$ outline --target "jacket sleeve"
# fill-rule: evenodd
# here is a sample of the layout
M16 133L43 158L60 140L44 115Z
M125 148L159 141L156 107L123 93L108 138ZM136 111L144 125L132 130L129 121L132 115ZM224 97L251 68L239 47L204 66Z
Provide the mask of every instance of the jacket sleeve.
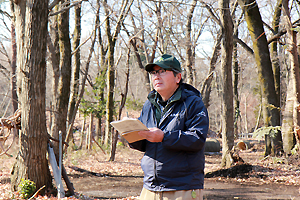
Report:
M185 116L181 118L178 125L173 125L174 128L168 128L164 129L164 138L162 142L164 147L169 149L181 151L201 151L204 147L209 126L209 121L208 114L207 110L204 105L201 98L196 98L190 103L184 103L185 110L184 114ZM169 124L167 126L173 127ZM177 121L172 123L178 123Z
M132 142L134 143L129 143L129 146L134 149L138 150L142 152L145 152L146 150L146 140L139 140L141 141Z

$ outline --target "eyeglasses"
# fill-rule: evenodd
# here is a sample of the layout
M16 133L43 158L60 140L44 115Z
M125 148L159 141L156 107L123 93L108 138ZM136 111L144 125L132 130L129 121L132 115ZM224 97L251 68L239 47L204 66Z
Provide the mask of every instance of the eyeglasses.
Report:
M151 76L157 75L161 76L165 75L166 71L165 69L160 69L158 70L154 70L149 72Z

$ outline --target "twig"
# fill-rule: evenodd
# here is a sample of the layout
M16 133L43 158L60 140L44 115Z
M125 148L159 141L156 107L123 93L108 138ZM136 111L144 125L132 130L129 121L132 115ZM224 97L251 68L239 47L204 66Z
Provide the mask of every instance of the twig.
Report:
M106 153L103 149L97 142L94 138L93 136L92 139L102 151L106 156Z
M29 200L30 200L36 197L39 192L44 188L45 188L45 185L41 187L33 196L28 199Z

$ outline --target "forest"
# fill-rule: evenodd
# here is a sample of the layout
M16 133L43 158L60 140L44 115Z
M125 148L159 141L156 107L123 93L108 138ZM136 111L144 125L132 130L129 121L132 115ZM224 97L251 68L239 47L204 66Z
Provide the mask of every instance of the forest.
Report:
M156 57L165 53L174 55L181 62L183 81L190 84L201 92L204 103L208 110L210 123L210 134L220 138L222 145L222 157L220 165L225 168L233 165L232 153L237 139L244 137L261 137L264 142L264 156L287 158L291 156L299 156L300 132L300 76L299 72L300 38L300 0L123 0L116 1L102 0L25 0L0 0L0 77L0 112L1 116L0 149L0 157L9 155L10 148L18 143L17 154L12 168L11 181L12 191L17 191L22 180L31 180L36 184L36 188L42 188L41 193L52 187L52 176L49 169L48 154L49 148L53 148L56 159L61 163L61 153L66 155L69 149L92 149L94 144L103 152L108 152L110 162L116 160L116 151L120 143L127 147L126 141L111 127L110 122L127 117L138 117L149 92L153 89L149 75L143 67L148 63L152 63ZM66 176L66 170L60 165L62 176Z

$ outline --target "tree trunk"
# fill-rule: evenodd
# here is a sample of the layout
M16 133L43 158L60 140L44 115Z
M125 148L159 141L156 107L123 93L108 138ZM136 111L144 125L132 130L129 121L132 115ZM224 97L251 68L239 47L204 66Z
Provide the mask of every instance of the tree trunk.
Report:
M115 83L114 82L115 78L114 63L114 57L113 59L114 53L114 48L110 47L110 51L108 53L109 57L108 60L109 60L107 72L107 95L106 114L106 127L104 143L106 145L108 144L110 139L111 133L111 127L110 122L113 121L114 102L114 96L113 98L114 92L114 87Z
M125 105L128 91L129 80L130 74L130 48L128 48L127 60L126 65L127 70L126 73L126 80L125 84L124 93L121 94L122 97L121 102L119 109L118 120L121 120L121 117L122 111ZM115 156L117 144L118 139L119 135L118 131L116 130L115 129L115 134L113 135L113 139L111 151L111 155L109 161L113 161L115 160Z
M66 138L66 122L68 110L69 98L70 93L71 71L71 47L69 35L69 9L64 12L58 15L58 26L59 44L60 60L59 67L60 73L59 80L57 88L57 94L56 99L54 103L54 118L52 126L53 126L52 133L52 137L57 138L60 130L62 133L62 138L64 142ZM58 144L54 142L54 152L58 152ZM66 0L61 1L61 5L65 3L66 7L68 4Z
M232 157L230 153L234 145L234 132L233 109L233 98L232 75L232 65L233 43L233 24L232 19L230 14L229 5L230 0L219 0L220 14L220 18L222 29L223 36L221 44L221 68L222 78L223 88L222 86L223 92L223 97L222 120L222 166L230 167L233 161Z
M74 34L73 32L74 37L73 44L74 48L73 48L75 52L73 56L74 58L74 65L72 85L70 99L68 115L68 122L69 122L67 127L69 128L70 123L73 117L73 115L76 115L75 110L76 100L77 102L79 91L79 79L80 65L81 67L80 60L80 49L78 48L80 44L81 34L81 3L76 6L75 11L75 23ZM68 138L67 137L67 142L72 140L74 144L73 131L71 131Z
M16 38L15 27L15 19L14 8L14 4L12 1L10 2L12 15L13 16L11 20L11 46L12 50L11 55L11 94L12 100L13 112L15 112L18 108L17 86L16 79L16 70L17 64L16 66L17 54ZM18 137L18 130L16 129L11 130L13 131L14 137Z
M210 68L208 76L205 80L203 84L201 89L201 93L203 97L203 101L206 108L208 108L210 104L211 83L212 81L214 76L213 75L218 59L219 55L220 57L221 43L222 35L220 32L217 36L217 39L214 45L212 56L210 63Z
M98 119L98 117L96 118L95 133L95 139L98 143L100 141L101 135L102 131L101 133L101 126L102 128L101 124L102 120L101 119L101 115Z
M192 4L187 17L186 28L186 42L186 55L187 53L186 62L186 67L185 65L186 73L186 80L188 84L193 84L193 53L192 49L191 32L191 28L193 13L197 3L197 0L193 0Z
M109 9L107 5L107 0L105 0L104 3L105 14L106 18L105 23L106 34L108 42L108 50L107 54L108 56L107 61L108 59L107 78L107 97L106 108L105 135L105 139L104 143L106 146L109 142L109 139L111 135L111 127L110 122L113 120L114 102L115 70L114 63L114 52L117 38L118 38L122 24L126 17L133 2L133 0L125 0L122 5L119 18L116 24L116 27L114 32L112 33L109 15L111 14Z
M80 149L82 149L83 145L85 130L86 121L86 117L84 114L84 117L82 121L82 127L80 131L81 138L80 136L79 150Z
M16 86L16 67L17 49L16 42L15 23L15 19L14 8L14 4L11 0L11 9L13 17L11 21L11 45L12 49L11 62L11 77L12 99L13 111L15 112L18 108L18 100Z
M93 129L93 124L94 118L92 113L90 113L90 121L87 137L87 149L90 150L92 149L92 145Z
M37 190L45 185L47 189L52 187L52 181L46 156L47 152L48 134L47 135L45 108L46 80L46 48L47 36L48 14L48 1L33 1L20 1L14 3L16 22L17 45L18 49L17 55L18 79L17 77L18 94L21 104L21 125L22 123L20 138L19 136L20 147L16 162L13 167L11 179L11 186L14 191L18 190L21 179L28 179L35 182ZM45 188L41 193L44 194Z
M300 128L299 130L300 122L300 108L299 104L300 100L300 81L299 66L297 49L296 44L297 44L296 37L296 32L292 28L292 23L291 25L289 6L288 8L289 0L283 0L282 3L283 7L283 11L285 19L287 34L288 39L287 40L288 49L291 65L290 69L289 86L287 91L289 95L286 100L286 109L284 113L283 125L284 145L284 149L287 154L289 154L294 142L291 132L292 130L299 145L300 138ZM287 126L292 124L293 130L287 127Z
M263 102L263 110L264 122L265 126L280 126L280 112L279 105L280 107L279 99L280 99L275 90L274 75L272 68L266 35L264 33L263 23L261 17L258 6L255 0L239 0L239 3L243 8L245 12L245 17L247 24L248 29L252 40L255 58L258 70L258 75L262 90ZM274 137L272 137L272 150L275 154L279 154L282 150L282 145L281 132Z
M48 42L47 41L49 52L49 57L50 65L52 68L52 75L51 79L52 85L51 89L52 95L50 105L51 103L50 122L50 133L52 136L54 132L58 132L56 124L57 124L57 119L55 116L56 104L55 104L57 96L58 85L59 77L59 59L60 61L59 46L58 42L59 40L57 23L58 21L58 15L53 16L49 17L49 23L50 23L49 27L49 31ZM55 6L54 9L56 11L58 10L58 6Z
M237 43L234 39L233 41L233 87L234 105L234 137L237 138L238 138L238 131L239 133L238 126L238 121L240 118L240 103L238 90L239 74L238 52L237 46ZM238 38L238 21L235 19L235 29L233 35L234 38ZM234 11L233 16L235 18L235 13Z
M277 41L273 41L270 45L271 57L272 61L272 65L274 76L275 90L278 97L280 98L280 67L278 51L278 43ZM272 27L274 31L273 35L275 35L277 34L279 29L279 25L282 7L282 0L278 0L277 3L273 17ZM280 104L280 101L279 102Z

